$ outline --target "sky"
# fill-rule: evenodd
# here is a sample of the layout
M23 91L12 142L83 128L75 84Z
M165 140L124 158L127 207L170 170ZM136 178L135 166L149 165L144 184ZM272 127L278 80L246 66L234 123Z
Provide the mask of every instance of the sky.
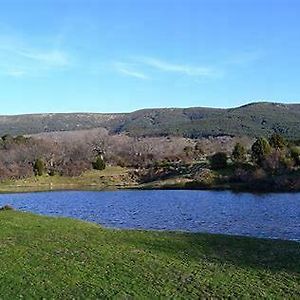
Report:
M124 112L153 107L189 107L193 106L232 107L255 101L269 101L291 103L300 102L300 1L296 0L0 0L0 114L11 114L61 112Z

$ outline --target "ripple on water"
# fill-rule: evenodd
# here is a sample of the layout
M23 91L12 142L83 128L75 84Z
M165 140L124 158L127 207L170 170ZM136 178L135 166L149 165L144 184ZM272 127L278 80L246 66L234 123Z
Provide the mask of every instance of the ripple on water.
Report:
M98 223L105 226L110 227L137 229L164 230L178 230L182 231L215 233L295 240L300 240L300 193L288 194L271 194L257 195L246 193L237 194L226 191L222 192L210 191L123 191L103 192L66 191L62 192L53 192L0 195L0 205L9 204L21 210L53 216L63 216L77 218Z

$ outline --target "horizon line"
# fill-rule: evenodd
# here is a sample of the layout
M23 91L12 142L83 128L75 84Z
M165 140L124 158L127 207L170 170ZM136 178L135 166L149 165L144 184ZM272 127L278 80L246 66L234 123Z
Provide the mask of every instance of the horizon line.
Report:
M48 112L42 112L14 113L0 114L0 118L1 117L17 116L36 115L69 114L92 114L113 115L117 115L128 114L133 113L138 111L147 110L174 109L189 109L193 108L216 109L221 109L221 110L241 108L247 106L257 104L263 104L286 105L295 105L299 104L300 106L300 102L281 102L270 100L253 100L255 101L248 102L235 106L227 106L223 107L211 106L177 106L171 107L173 106L150 107L139 108L132 110L120 112L109 112L87 111L66 111L62 112L60 111L56 112L52 111Z

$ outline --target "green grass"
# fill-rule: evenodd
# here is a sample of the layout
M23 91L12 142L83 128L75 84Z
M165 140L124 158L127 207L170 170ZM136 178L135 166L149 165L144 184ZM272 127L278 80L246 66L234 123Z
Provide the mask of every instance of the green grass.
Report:
M23 297L27 299L55 298L60 299L87 299L111 297L128 298L162 297L183 298L215 297L256 298L282 298L295 299L300 297L300 244L295 242L276 241L216 235L103 229L96 225L70 219L44 217L13 211L1 211L0 216L0 299L15 299Z
M116 166L117 167L108 167L104 170L101 171L93 170L85 172L81 175L76 177L69 177L56 175L54 176L45 175L41 176L34 176L29 178L18 180L8 180L0 182L0 192L13 192L36 191L57 190L80 189L100 189L117 188L125 186L130 186L135 184L129 177L129 171L128 169Z

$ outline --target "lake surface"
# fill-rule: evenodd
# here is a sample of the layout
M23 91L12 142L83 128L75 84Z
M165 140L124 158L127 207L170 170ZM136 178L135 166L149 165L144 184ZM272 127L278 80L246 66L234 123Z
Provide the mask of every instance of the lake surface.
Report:
M236 194L228 191L171 191L154 191L104 191L98 192L72 191L14 194L0 194L0 207L8 203L17 209L52 216L62 216L76 218L94 222L107 227L136 229L165 230L180 230L194 232L220 233L224 234L295 240L300 241L300 193L290 194L267 194L257 195L246 193L240 193Z

